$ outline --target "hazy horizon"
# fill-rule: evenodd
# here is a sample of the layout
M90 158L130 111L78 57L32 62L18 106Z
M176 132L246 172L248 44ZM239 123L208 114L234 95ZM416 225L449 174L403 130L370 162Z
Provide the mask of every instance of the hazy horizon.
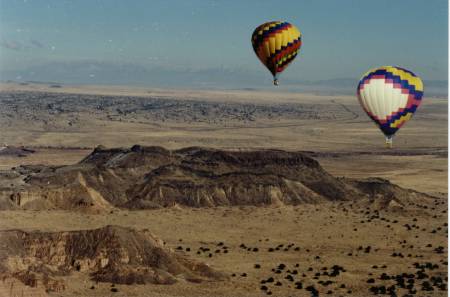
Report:
M0 79L19 81L52 81L71 84L114 84L171 87L270 88L271 76L254 55L250 42L251 33L258 24L270 20L286 20L298 26L302 32L304 44L298 57L281 76L281 86L321 85L353 92L353 87L364 72L371 68L384 65L396 65L409 69L427 81L433 81L432 88L441 85L445 93L448 73L448 1L388 1L366 2L345 0L338 2L284 1L282 5L268 1L170 1L76 1L2 1L0 13ZM340 86L336 81L344 82Z

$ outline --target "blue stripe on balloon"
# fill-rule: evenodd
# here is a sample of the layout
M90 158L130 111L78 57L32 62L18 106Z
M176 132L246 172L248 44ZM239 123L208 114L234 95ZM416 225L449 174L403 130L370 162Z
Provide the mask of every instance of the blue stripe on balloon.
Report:
M257 47L258 48L259 48L262 42L267 36L275 31L288 26L289 24L290 23L284 22L282 23L277 25L264 32L263 33L263 34L259 36L257 35L257 39L253 41L253 47L256 52ZM254 31L253 35L257 34L257 32L259 28L259 27Z
M368 80L374 75L383 75L386 77L384 78L392 79L394 83L400 84L402 88L407 89L408 89L409 93L413 95L416 100L421 100L421 99L423 95L423 91L418 91L416 90L414 85L410 85L408 81L406 80L401 80L400 76L395 75L390 72L385 70L386 69L379 69L375 71L370 73L362 79L358 85L358 89L359 89L361 84ZM411 71L410 73L413 75Z
M393 83L400 84L403 89L408 89L409 93L413 95L416 100L421 100L423 96L423 91L417 91L414 85L410 85L407 80L401 80L400 76L395 75L390 72L383 69L379 69L375 71L368 74L368 75L361 79L358 85L357 90L359 90L362 84L366 81L370 79L374 75L384 75L385 78L392 79ZM387 123L382 124L375 118L369 115L372 120L376 123L385 135L389 136L393 135L397 132L399 128L394 128L389 126L394 122L409 113L414 114L418 106L414 104L410 108L406 108L401 112L394 114ZM415 76L413 73L407 70L397 67L398 68Z

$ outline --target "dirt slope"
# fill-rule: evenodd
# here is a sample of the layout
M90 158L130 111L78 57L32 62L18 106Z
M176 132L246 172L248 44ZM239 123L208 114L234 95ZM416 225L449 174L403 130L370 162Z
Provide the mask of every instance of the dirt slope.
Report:
M99 229L65 232L46 233L42 232L26 232L18 230L1 231L0 236L1 240L0 271L3 278L16 278L26 285L34 288L43 287L48 291L61 291L65 289L65 283L61 276L66 276L76 271L88 274L94 281L122 284L171 284L181 279L193 282L216 280L222 279L224 275L201 263L186 258L165 247L165 243L153 235L148 230L140 231L130 228L114 226L107 226Z

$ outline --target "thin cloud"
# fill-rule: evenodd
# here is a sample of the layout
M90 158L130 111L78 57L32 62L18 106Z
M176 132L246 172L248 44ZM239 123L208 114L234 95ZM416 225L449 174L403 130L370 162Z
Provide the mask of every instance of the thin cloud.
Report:
M21 43L14 41L7 40L4 40L0 41L0 47L13 50L18 51L22 50L24 47Z
M43 48L45 47L43 43L37 40L33 39L31 39L30 42L34 47L39 48Z
M0 41L0 47L16 51L27 50L33 49L33 48L37 49L41 49L46 47L46 45L38 40L34 39L32 39L27 43L22 43L17 41L11 40L4 40Z

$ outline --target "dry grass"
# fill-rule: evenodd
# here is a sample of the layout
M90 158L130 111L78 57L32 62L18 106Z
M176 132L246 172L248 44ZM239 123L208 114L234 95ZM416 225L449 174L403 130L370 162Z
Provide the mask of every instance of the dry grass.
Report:
M374 278L377 285L394 283L377 279L381 273L396 274L404 272L415 273L413 262L432 262L440 266L428 274L446 276L447 232L446 196L442 205L429 206L428 213L383 213L376 219L373 212L366 214L364 209L351 209L350 205L323 204L289 207L184 209L178 208L149 211L119 211L95 215L56 211L47 212L11 211L0 212L0 229L5 230L14 228L51 231L95 228L110 224L133 227L139 229L148 228L174 248L179 246L192 248L190 252L181 252L229 274L237 274L228 282L189 284L181 282L171 286L117 286L117 296L152 296L261 296L260 281L270 276L278 277L283 285L279 287L269 286L274 296L310 296L305 290L296 290L292 284L270 270L282 262L292 270L294 264L299 263L298 272L307 274L302 281L304 285L313 284L323 294L332 289L332 296L369 296L367 279ZM212 118L205 122L183 120L179 115L168 116L161 120L146 116L145 111L109 119L107 111L94 113L84 110L51 115L45 109L29 110L23 105L26 116L7 117L0 112L0 120L5 128L0 135L0 142L37 147L50 146L60 148L46 149L38 148L37 153L24 158L0 157L0 169L23 164L68 164L76 162L90 151L81 149L68 149L68 147L93 147L100 143L109 147L128 146L138 143L144 145L160 145L171 149L189 146L203 146L232 149L273 148L339 153L335 155L321 155L317 157L325 169L338 176L359 177L380 176L406 187L430 193L447 192L447 103L445 99L425 98L414 119L405 125L395 138L393 151L384 150L383 137L361 110L355 98L343 96L319 96L302 94L248 91L177 91L137 89L118 87L64 87L57 90L62 98L69 93L77 93L82 99L86 94L132 96L141 98L154 97L182 102L183 100L200 101L203 107L213 103L242 105L271 106L290 104L316 109L318 117L314 118L296 118L282 114L273 120L256 113L254 122L228 119L218 123ZM111 296L110 284L95 284L81 273L71 275L68 289L56 296ZM325 266L329 268L335 264L343 266L347 271L330 280L337 281L326 288L316 283L330 278L324 276L313 279L315 273ZM47 92L52 89L41 85L20 86L4 83L0 95L18 91ZM230 253L216 253L210 258L207 253L196 253L200 247L207 247L215 251L220 241L229 247ZM269 252L269 248L294 243L300 250ZM241 243L251 248L258 247L258 252L251 252L240 248ZM446 291L434 290L431 296L446 296ZM371 252L358 251L358 246L371 246ZM444 254L438 254L433 250L439 246L445 247ZM402 252L404 258L390 256L395 252ZM71 127L67 125L69 119L76 119ZM261 264L261 269L255 269L253 264ZM420 281L416 279L416 287L421 288ZM386 265L385 269L371 267ZM78 109L76 100L71 103ZM409 230L405 225L416 226ZM45 124L43 118L52 120ZM338 288L345 283L346 289ZM38 122L33 126L33 117Z

